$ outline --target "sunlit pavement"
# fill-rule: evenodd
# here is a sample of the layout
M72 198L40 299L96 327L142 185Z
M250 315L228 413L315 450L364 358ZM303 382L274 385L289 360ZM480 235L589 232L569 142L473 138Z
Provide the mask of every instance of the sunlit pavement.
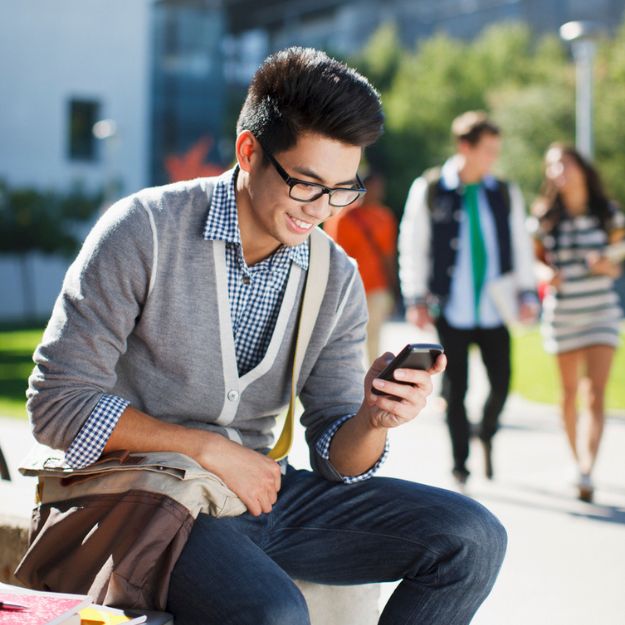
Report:
M596 494L594 504L581 503L575 498L574 479L569 454L555 407L533 404L513 395L509 400L502 418L502 427L495 440L494 453L495 478L492 482L484 479L482 456L478 442L473 443L469 466L472 473L465 492L493 510L507 528L509 536L508 554L495 588L474 619L474 625L622 625L625 621L625 601L623 591L625 569L625 417L609 416L596 472ZM450 472L450 448L440 402L434 395L423 413L413 422L391 433L391 455L380 473L454 489ZM0 442L13 474L14 482L0 482L0 512L14 516L29 516L33 496L33 480L17 475L16 466L31 446L27 422L0 418ZM382 338L383 348L396 352L407 342L433 339L400 322L386 324ZM486 390L484 373L477 355L472 361L468 407L473 420L477 419ZM297 466L307 466L307 451L299 431L290 461ZM394 585L384 584L381 602L388 598Z
M495 479L491 482L484 477L482 450L478 440L473 442L468 466L472 473L465 494L474 497L496 514L509 532L509 549L500 576L491 594L473 620L474 625L622 625L625 621L625 601L623 591L625 573L625 415L609 416L597 466L595 503L588 504L577 501L570 455L555 407L531 403L512 395L502 416L502 427L494 442ZM415 421L391 434L391 455L380 473L453 489L450 445L440 399L432 397L427 408ZM476 353L472 358L467 404L472 421L477 421L486 391L486 379L479 357ZM382 338L383 348L396 352L407 342L436 339L401 323L389 323L385 328ZM382 602L388 598L394 586L384 585Z

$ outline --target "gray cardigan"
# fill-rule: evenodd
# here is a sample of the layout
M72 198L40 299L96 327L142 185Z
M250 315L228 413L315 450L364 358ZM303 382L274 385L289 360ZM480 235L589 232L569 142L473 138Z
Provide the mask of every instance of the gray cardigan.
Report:
M288 405L296 318L306 273L292 263L284 299L267 353L257 367L238 377L228 300L224 242L204 240L203 232L215 179L208 178L147 189L118 202L105 213L88 236L78 256L69 269L42 340L34 355L36 366L29 380L27 407L37 441L55 448L67 449L105 392L127 398L134 407L162 420L191 427L216 431L255 450L271 447L276 416ZM315 451L314 445L325 429L339 417L358 411L364 394L363 347L367 314L363 287L355 265L338 246L331 244L329 280L319 314L301 369L297 387L304 410L302 417L313 468L329 479L341 479L336 470Z

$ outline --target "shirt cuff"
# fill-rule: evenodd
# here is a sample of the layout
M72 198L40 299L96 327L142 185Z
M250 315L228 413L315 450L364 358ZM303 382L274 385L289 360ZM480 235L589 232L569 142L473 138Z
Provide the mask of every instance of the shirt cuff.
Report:
M527 290L522 290L519 294L519 299L521 304L538 305L539 303L538 293L534 290L525 289Z
M117 396L104 394L100 399L77 435L70 445L65 454L65 463L73 468L80 468L90 465L100 457L109 438L121 415L130 403L126 400Z
M403 297L403 300L405 307L418 306L426 306L428 303L428 297L424 295L420 295L416 296L407 296Z
M341 426L356 414L349 414L340 418L324 431L318 440L315 446L316 450L323 459L329 462L329 452L331 443L334 436ZM342 483L351 484L366 480L373 476L377 472L388 456L389 452L389 441L387 436L383 452L375 465L365 472L356 476L341 476Z

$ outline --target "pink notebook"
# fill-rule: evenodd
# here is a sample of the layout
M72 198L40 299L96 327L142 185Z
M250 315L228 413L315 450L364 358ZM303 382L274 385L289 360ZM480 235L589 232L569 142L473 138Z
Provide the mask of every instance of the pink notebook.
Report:
M33 592L8 593L0 590L0 602L4 601L27 606L26 610L18 611L0 610L0 625L60 625L66 620L81 609L91 604L91 600L89 596L54 593L39 593Z

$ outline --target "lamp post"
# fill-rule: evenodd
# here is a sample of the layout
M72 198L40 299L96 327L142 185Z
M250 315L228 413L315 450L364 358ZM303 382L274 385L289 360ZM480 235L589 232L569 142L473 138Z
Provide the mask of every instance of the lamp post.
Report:
M563 40L571 43L572 51L576 66L576 148L587 158L592 159L593 153L592 110L593 64L596 51L596 45L595 38L600 34L601 29L598 23L590 21L574 21L563 24L560 28L560 35Z

